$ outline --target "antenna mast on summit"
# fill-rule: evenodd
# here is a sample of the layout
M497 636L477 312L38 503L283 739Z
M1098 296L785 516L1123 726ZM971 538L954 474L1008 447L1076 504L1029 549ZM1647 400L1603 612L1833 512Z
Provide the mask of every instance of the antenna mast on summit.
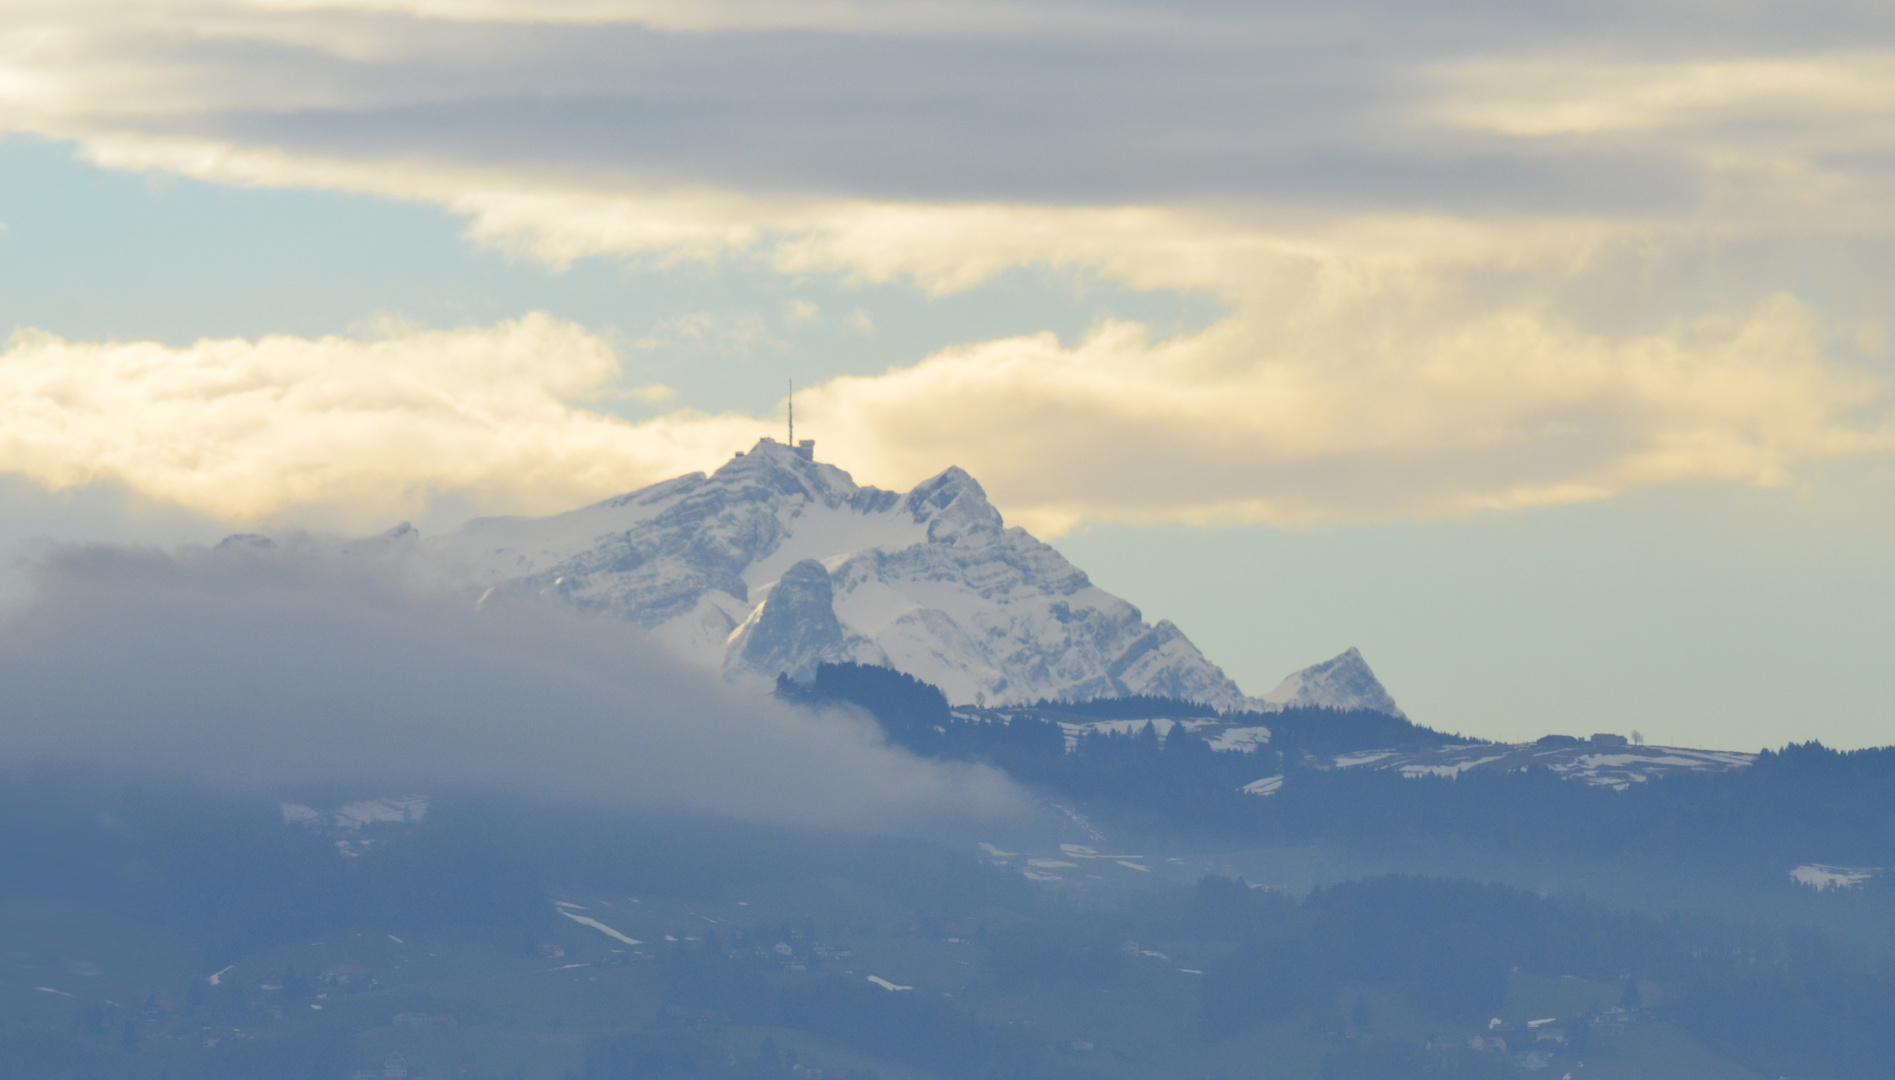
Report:
M794 436L793 380L792 378L788 383L788 438L787 442L790 447L794 448L796 444Z

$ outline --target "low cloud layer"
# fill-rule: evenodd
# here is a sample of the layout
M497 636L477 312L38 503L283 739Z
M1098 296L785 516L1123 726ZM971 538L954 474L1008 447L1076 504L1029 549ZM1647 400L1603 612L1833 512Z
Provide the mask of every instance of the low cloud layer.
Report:
M625 806L685 808L753 820L882 830L926 820L991 817L1020 807L1014 789L993 771L928 763L886 748L865 721L837 714L815 715L731 688L664 656L631 628L533 606L477 613L468 597L431 593L372 546L323 554L251 548L170 555L114 549L65 550L40 565L33 600L0 629L0 764L69 763L145 777L190 778L227 788L272 793L297 784L362 781L399 791L486 788Z

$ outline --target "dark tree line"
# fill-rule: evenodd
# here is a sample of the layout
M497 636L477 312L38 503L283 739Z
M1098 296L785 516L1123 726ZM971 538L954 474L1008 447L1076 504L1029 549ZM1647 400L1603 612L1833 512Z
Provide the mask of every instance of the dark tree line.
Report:
M1380 749L1414 752L1468 741L1379 713L1312 709L1217 717L1220 721L1269 727L1270 740L1250 753L1213 751L1201 738L1177 731L1161 740L1153 723L1123 733L1085 735L1070 750L1062 722L1154 718L1186 723L1215 716L1202 704L1133 698L991 710L951 709L939 689L888 668L823 664L809 684L779 680L779 694L801 702L854 705L874 716L893 742L922 755L992 762L1023 783L1069 799L1120 825L1287 845L1324 842L1372 853L1465 849L1578 863L1617 859L1643 868L1668 867L1728 889L1785 894L1790 867L1813 862L1872 867L1895 865L1895 747L1839 753L1812 742L1761 753L1748 769L1710 774L1681 773L1623 791L1572 782L1545 768L1410 779L1388 770L1330 768L1335 755ZM1242 786L1273 774L1285 779L1267 799L1245 793ZM1864 910L1861 924L1885 916Z

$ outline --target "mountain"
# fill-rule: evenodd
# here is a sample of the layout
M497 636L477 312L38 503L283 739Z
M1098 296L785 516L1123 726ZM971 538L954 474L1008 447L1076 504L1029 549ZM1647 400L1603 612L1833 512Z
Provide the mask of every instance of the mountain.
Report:
M1357 648L1352 647L1336 657L1303 669L1287 677L1261 699L1268 707L1278 710L1301 707L1321 707L1334 709L1374 711L1405 719L1405 715L1376 677Z
M1004 521L973 477L952 467L903 494L857 484L844 470L813 460L813 451L764 439L708 475L696 472L559 516L481 519L423 545L452 571L490 592L527 591L637 623L687 658L740 679L806 675L823 661L885 665L935 684L956 704L1001 704L1138 695L1183 699L1230 710L1257 706L1168 620L1148 625L1137 608L1095 586L1054 549Z

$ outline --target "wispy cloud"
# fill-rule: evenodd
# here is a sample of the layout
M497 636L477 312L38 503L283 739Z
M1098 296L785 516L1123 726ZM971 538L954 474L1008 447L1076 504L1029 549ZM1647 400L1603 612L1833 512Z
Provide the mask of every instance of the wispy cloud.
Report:
M701 356L745 358L762 349L782 348L782 342L773 336L764 317L756 312L723 313L711 312L692 312L663 319L649 335L630 341L630 348L640 351L686 351Z
M1805 126L1805 134L1820 138L1871 120L1876 126L1867 140L1885 145L1895 134L1887 125L1895 118L1895 51L1882 49L1785 56L1606 61L1557 55L1471 61L1443 66L1436 75L1448 93L1431 107L1437 117L1448 124L1519 136L1604 135L1609 133L1719 129L1727 136L1739 135L1730 128L1788 121ZM1761 145L1782 146L1782 132L1773 132Z
M785 325L794 328L818 325L823 321L819 305L809 301L799 299L790 301L785 305L782 318Z

